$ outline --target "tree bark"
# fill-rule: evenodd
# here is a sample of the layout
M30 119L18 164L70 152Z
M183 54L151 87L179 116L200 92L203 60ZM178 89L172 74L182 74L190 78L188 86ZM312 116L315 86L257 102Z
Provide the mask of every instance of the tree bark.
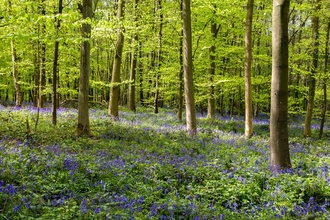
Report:
M46 70L45 66L46 62L46 47L45 40L42 40L42 42L40 42L40 46L39 63L40 67L39 71L39 97L38 106L39 108L43 108L44 107L45 97L47 97L43 93L46 83ZM41 2L40 9L41 15L44 16L46 15L45 2L45 0L42 0ZM44 34L46 29L45 22L43 22L43 24L41 26L41 33ZM41 37L44 38L44 37L45 36Z
M184 87L183 76L184 72L183 61L183 39L184 38L180 37L180 43L179 50L180 58L179 56L180 64L179 79L179 83L178 100L178 119L181 123L182 120L183 108L183 93ZM182 34L183 36L183 33Z
M319 139L321 139L322 138L324 126L326 113L327 109L327 76L328 64L329 58L328 60L329 54L328 56L329 46L329 35L330 27L330 23L329 21L327 27L326 39L325 52L324 65L324 69L323 88L323 106L322 111L320 128L319 135Z
M116 48L113 66L111 84L109 105L108 114L111 118L118 119L119 115L118 110L118 104L120 85L120 71L122 59L122 54L124 43L123 27L120 27L117 34L117 39ZM117 16L120 20L124 17L123 13L123 9L125 2L124 0L119 0L118 3L118 9Z
M207 117L213 121L215 117L215 107L214 88L214 78L216 65L215 62L215 54L216 52L215 41L217 34L217 26L214 20L212 18L211 25L212 45L209 50L209 55L210 65L208 70L209 76L209 86L208 91L209 95L208 100Z
M184 52L184 80L185 90L186 112L186 116L187 130L190 136L197 134L196 116L194 96L193 72L192 51L192 47L191 24L191 17L190 0L183 0L182 19L183 17L183 30Z
M38 54L38 44L36 44L36 51L34 55L34 88L33 99L34 107L38 107L39 87L39 71Z
M312 18L313 46L313 60L311 69L311 73L308 78L308 97L306 114L305 118L304 135L306 137L310 137L311 135L311 121L313 113L314 101L316 85L316 81L315 76L318 66L318 58L319 48L318 50L319 42L318 43L319 35L319 17L320 16L316 15ZM316 0L316 13L320 10L321 4L320 5L320 0Z
M138 34L136 33L134 33L133 39L134 43L133 44L134 46L133 51L131 55L131 61L130 76L129 95L129 100L128 107L130 111L136 111L135 98L136 71L137 67L137 50L135 44L139 43L138 42ZM134 11L135 15L134 13L135 18L134 19L136 24L138 20L137 12L137 8L139 0L135 0Z
M253 129L252 120L253 117L252 112L252 90L251 75L252 53L252 32L253 14L254 0L248 0L247 9L246 22L245 43L245 66L244 70L245 80L245 136L247 137L251 137L253 133Z
M158 9L156 10L160 10L159 19L159 23L158 41L158 45L157 66L158 66L156 72L155 84L156 90L154 96L154 113L158 113L159 112L158 108L159 94L159 84L160 72L162 56L162 33L163 21L162 2L161 0L158 0Z
M274 0L273 3L272 32L272 71L271 94L271 105L270 128L270 160L271 166L275 169L287 168L291 167L288 139L288 61L288 30L289 12L290 0Z
M183 63L183 30L181 30L181 34L179 42L179 59L180 65L179 78L179 82L178 101L178 119L181 123L182 120L183 108L183 91L184 87L183 76L184 72ZM181 18L182 20L182 0L180 2L180 6Z
M142 59L142 44L143 43L139 42L139 55L140 61L138 62L139 76L139 97L141 105L145 106L144 96L143 89L143 76Z
M53 68L53 72L52 98L52 124L55 125L56 125L57 121L57 110L58 106L57 97L57 89L58 83L57 76L58 66L59 46L59 42L57 39L60 26L60 20L57 16L56 20L57 22L55 29L56 29L56 36L54 48L54 53ZM63 0L59 0L58 5L58 14L62 14L62 6Z
M14 83L15 93L15 105L17 106L21 106L22 104L22 95L20 86L19 81L19 73L17 63L17 57L15 45L14 41L12 38L11 42L12 68L13 79ZM10 0L8 0L8 6L10 15L11 14L12 6L12 4ZM12 31L14 31L13 29Z
M18 70L17 61L16 49L14 45L14 41L12 39L11 41L12 59L12 69L14 82L15 92L15 98L16 106L21 106L22 104L22 95L20 86L19 81L19 74Z
M82 35L84 39L81 45L81 49L80 72L79 86L78 105L78 116L77 135L80 136L84 135L91 136L90 124L89 119L89 108L88 104L89 100L89 86L90 64L90 46L91 28L91 24L88 22L84 22L82 25ZM83 19L92 19L92 0L83 0L83 4L82 9L83 7L82 15L83 13Z

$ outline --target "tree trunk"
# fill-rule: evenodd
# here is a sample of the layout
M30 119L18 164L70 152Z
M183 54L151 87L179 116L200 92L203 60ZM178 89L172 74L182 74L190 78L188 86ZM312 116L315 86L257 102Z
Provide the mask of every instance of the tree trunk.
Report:
M183 108L183 91L184 87L183 76L184 72L183 63L183 30L181 30L181 34L179 42L179 59L180 65L179 78L179 82L178 101L178 119L181 123L182 120ZM182 0L180 2L180 6L181 18L182 20Z
M39 88L39 71L38 54L38 46L36 46L36 50L34 56L34 92L33 94L34 98L33 96L34 107L36 107L38 106Z
M291 167L288 139L288 61L288 30L289 12L290 0L273 0L272 35L272 71L271 94L271 105L270 128L270 160L271 166L275 169Z
M214 78L216 65L215 62L215 54L216 52L215 41L217 33L217 26L214 20L212 18L211 25L212 44L209 50L209 56L210 64L208 72L209 72L209 86L208 90L209 94L208 100L207 117L213 121L215 117L215 107L214 88Z
M307 109L305 118L304 135L306 137L310 137L311 135L311 121L313 113L314 101L316 85L315 73L316 73L318 66L318 48L319 44L318 40L319 36L319 17L320 16L316 15L312 18L313 46L313 60L311 70L311 74L309 75L308 82L308 96ZM321 3L320 5L320 0L316 0L316 10L314 11L318 12L320 9Z
M113 66L111 84L109 105L108 114L111 118L118 119L119 115L118 110L118 104L120 85L120 70L122 58L122 54L124 43L123 27L121 27L118 31L117 35L117 39L116 48ZM124 15L123 14L123 9L125 2L124 0L119 0L118 3L118 7L117 18L122 19Z
M180 37L180 44L179 48L180 58L179 56L180 64L179 79L179 83L178 100L178 119L181 123L182 120L183 108L183 91L184 87L183 76L184 72L183 61L183 39L184 38ZM183 31L182 34L183 36ZM182 3L181 6L182 7ZM181 9L182 12L182 8Z
M259 102L260 101L256 101L254 106L254 110L253 117L256 118L258 117L259 113ZM256 54L258 57L260 53L260 45L261 31L258 31L257 49ZM259 59L256 64L256 75L257 77L261 75L261 67ZM256 96L257 100L259 100L260 96L260 84L259 84L257 85L256 86Z
M14 41L12 39L11 41L12 59L12 67L14 83L15 91L15 96L16 106L21 106L22 104L22 95L19 82L19 75L17 63L16 49L14 45Z
M225 108L224 103L224 96L223 91L220 91L219 106L219 112L220 116L224 116L224 106Z
M162 56L162 33L163 19L162 4L161 0L158 0L158 9L156 10L160 10L159 19L159 24L158 43L158 55L157 59L158 65L156 72L155 84L156 90L154 96L154 113L158 113L159 112L158 108L159 92L159 84L160 72Z
M327 29L326 39L325 52L324 69L323 88L323 106L322 111L320 128L319 135L319 139L321 139L322 138L324 125L326 112L327 110L327 78L328 62L329 58L328 60L329 37L330 26L330 22L328 22Z
M134 112L136 111L135 100L135 87L136 73L137 61L136 57L136 53L134 50L131 55L131 60L130 77L129 94L129 99L128 108L129 110ZM137 40L138 40L137 36L135 36L134 39Z
M89 86L90 64L90 44L89 40L91 36L91 24L88 22L84 22L82 25L82 35L85 40L82 42L81 47L80 73L79 85L78 106L78 116L77 135L80 136L84 135L91 136L89 117L89 108L88 104L89 100ZM83 0L83 4L82 9L83 19L92 19L92 0Z
M22 95L20 86L19 81L19 75L17 63L17 59L16 50L13 38L11 41L12 63L12 71L14 84L15 92L15 98L16 106L21 106L22 104ZM8 1L9 14L11 14L12 6L11 1L9 0ZM12 31L14 31L13 29Z
M135 100L135 91L136 77L137 59L137 48L135 44L139 43L138 42L138 37L137 33L134 33L133 42L134 42L133 45L134 46L133 51L131 55L131 61L130 76L129 95L129 100L128 107L130 111L136 111ZM138 19L137 11L138 1L139 0L135 0L134 10L134 14L135 18L134 17L135 23L137 23Z
M230 100L230 118L232 118L234 114L235 99L235 89L232 94L232 96Z
M47 97L43 93L46 83L46 71L45 67L46 61L46 45L43 39L43 42L40 42L40 46L39 63L40 67L39 83L39 99L38 106L39 108L43 108L44 107L45 97ZM42 0L40 5L41 15L44 16L46 15L45 4L45 0ZM46 27L44 21L43 24L41 26L41 34L45 34ZM45 38L45 36L42 36L42 38Z
M185 89L186 111L186 116L187 130L190 136L195 135L197 131L196 116L194 96L193 72L192 51L192 47L191 24L191 17L190 0L183 0L182 4L183 8L182 10L183 28L184 53L184 81Z
M125 80L129 78L130 77L126 74L130 72L130 56L126 56L125 62L122 64L121 79L120 81L122 82L127 81ZM127 94L128 88L126 83L122 83L119 90L120 97L119 100L119 105L123 106L127 105Z
M60 19L56 18L57 23L55 29L56 27L56 36L54 48L54 52L53 69L53 81L52 90L53 88L52 95L52 124L55 125L56 125L57 119L57 89L58 83L57 78L58 64L59 46L59 42L57 39L58 32L60 27ZM63 0L59 0L58 5L58 14L62 14L62 6Z
M143 79L142 58L142 44L140 41L139 46L139 56L140 60L138 64L139 74L139 91L140 89L139 93L139 97L141 105L145 106L143 90Z
M254 0L248 0L247 9L246 22L245 43L245 66L244 70L245 80L245 136L247 137L251 137L253 133L252 117L252 90L251 75L252 53L252 32L253 14Z

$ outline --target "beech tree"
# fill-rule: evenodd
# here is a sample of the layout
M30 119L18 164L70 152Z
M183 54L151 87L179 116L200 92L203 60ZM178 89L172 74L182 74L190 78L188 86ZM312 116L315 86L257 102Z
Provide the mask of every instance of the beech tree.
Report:
M89 86L90 64L90 46L91 30L91 26L90 21L92 17L92 0L83 0L82 9L82 13L84 21L82 25L81 29L83 40L81 44L81 48L80 71L79 87L78 104L78 117L77 134L78 136L85 135L91 136L89 117Z
M11 45L12 63L12 71L14 83L15 91L16 97L15 95L16 106L20 106L22 105L22 101L21 88L19 82L19 74L17 62L17 57L15 43L13 38L11 38ZM8 0L9 15L10 13L11 15L12 5L11 0ZM15 30L11 30L13 34L14 31Z
M39 41L40 50L39 53L39 63L40 67L39 71L39 88L38 107L40 108L44 108L45 96L44 92L46 84L46 36L45 38L46 28L45 21L44 21L46 17L46 4L45 0L41 0L39 8L40 9L40 13L42 17L43 21L40 27L41 31L41 41Z
M211 23L211 31L212 39L213 41L211 46L209 49L209 55L210 65L208 70L209 76L209 86L208 90L209 94L208 101L208 109L207 107L208 112L207 117L211 119L213 121L215 117L215 107L214 80L215 71L216 67L215 60L216 56L215 55L216 51L215 42L217 35L218 29L216 24L214 18L212 18Z
M117 40L113 65L111 83L110 96L108 114L113 118L118 118L119 115L118 110L118 103L120 88L120 71L122 58L122 54L124 43L123 27L120 27L117 33ZM120 21L123 17L124 15L123 13L123 9L125 2L124 0L119 0L118 3L118 9L117 16Z
M182 120L183 108L184 107L183 103L183 99L184 93L183 95L184 86L183 77L184 73L183 60L183 31L182 28L180 32L179 43L179 63L180 67L178 77L179 81L178 90L178 109L177 116L178 114L178 119L181 123ZM180 0L180 12L181 16L180 17L182 21L182 0ZM182 26L183 26L182 22L181 25Z
M55 40L54 51L53 70L53 77L52 95L52 124L55 125L56 125L57 119L57 106L58 108L57 101L57 86L58 82L57 77L58 66L59 46L59 42L56 35L56 37ZM56 25L55 23L56 34L57 36L59 31L60 25L60 19L58 18L56 18ZM63 0L59 0L58 5L58 14L62 14L62 10Z
M312 19L312 23L313 45L313 52L312 59L313 59L312 63L311 72L309 76L308 77L308 98L306 114L305 119L304 134L305 138L311 136L311 121L313 112L315 95L316 86L316 82L315 75L317 71L318 66L319 42L319 19L318 10L319 12L321 6L320 1L322 0L317 0L316 5L315 14Z
M253 14L254 0L248 0L247 7L246 23L245 44L245 70L244 68L245 76L245 135L246 137L250 137L253 133L252 120L252 95L251 74L252 52L252 28Z
M326 30L326 38L325 47L324 70L323 83L322 88L323 86L323 103L321 116L321 120L319 134L319 139L321 139L322 138L325 120L327 108L327 75L328 69L329 63L328 65L329 59L329 38L330 26L330 22L328 22Z
M291 167L288 139L288 32L289 12L290 0L274 0L273 3L272 28L272 70L271 93L270 132L270 162L272 167L276 169L281 168L287 168Z
M190 0L182 0L182 9L183 29L184 65L184 89L185 93L186 111L186 116L187 130L190 135L194 135L197 131L196 118L195 106L194 95L193 72L192 51L191 23L191 17Z
M130 75L129 94L129 99L128 106L129 110L136 112L135 95L136 75L137 63L137 58L138 50L135 48L138 48L136 44L138 44L138 35L139 34L135 33L133 35L133 50L131 54L131 60ZM139 0L135 0L134 7L134 20L136 26L137 24L138 18L137 5L138 7Z
M160 73L162 58L162 38L163 32L162 34L163 28L163 19L162 4L162 0L158 0L157 9L158 12L159 10L159 22L158 41L157 61L157 67L155 81L155 85L154 104L154 113L158 113L159 112L158 108L159 96Z
M110 100L110 95L120 91L120 96L111 100L123 105L128 104L133 111L136 106L132 101L140 100L143 107L152 106L161 107L163 103L170 108L178 108L178 119L183 118L184 95L184 67L183 50L182 13L179 7L179 1L165 1L153 0L139 1L136 11L136 0L125 2L125 17L118 19L118 1L104 1L96 6L97 1L92 2L94 8L92 25L93 47L90 57L90 78L89 101L102 102ZM52 101L55 105L54 95L58 94L58 103L68 99L78 99L80 74L79 64L81 41L80 24L81 14L77 9L76 1L68 3L64 2L63 17L58 14L59 0L53 1L40 0L34 1L0 0L0 47L2 51L0 55L0 99L10 102L23 101L34 102L36 106L40 95L44 95L45 102ZM245 52L244 37L247 23L242 22L247 16L247 1L238 1L226 0L220 1L196 0L191 8L192 52L194 68L189 64L193 73L194 105L200 107L202 115L208 108L208 117L213 118L217 109L222 115L227 114L233 117L240 117L240 113L244 111L250 112L249 107L243 105L244 99L244 56ZM315 17L319 16L319 44L323 46L319 50L319 59L323 59L325 53L326 29L328 2L300 0L293 3L290 13L289 32L289 51L290 56L288 114L305 114L307 110L308 89L310 73L314 73L315 85L315 94L313 106L315 115L323 114L322 110L329 107L329 102L325 104L324 93L328 73L323 73L324 63L320 61L317 68L313 67L315 60L315 38L313 34ZM254 1L254 12L252 38L256 40L250 45L253 52L253 61L250 68L253 82L251 86L255 117L258 117L258 112L270 113L271 49L271 1ZM120 24L125 27L125 43L120 57L116 43ZM110 83L119 56L121 60L120 68L119 81ZM53 64L57 44L60 52L57 66ZM56 29L57 19L61 19L61 27L57 35ZM45 76L45 86L40 80L40 73ZM13 5L9 11L8 1ZM317 4L322 5L318 13ZM16 84L13 79L16 71Z

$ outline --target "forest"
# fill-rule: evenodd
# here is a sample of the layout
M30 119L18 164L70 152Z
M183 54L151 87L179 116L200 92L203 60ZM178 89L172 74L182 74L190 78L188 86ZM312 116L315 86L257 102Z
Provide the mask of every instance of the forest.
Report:
M330 1L326 0L221 0L0 0L0 219L229 219L330 219L330 168L328 95L329 61L328 54L330 22Z

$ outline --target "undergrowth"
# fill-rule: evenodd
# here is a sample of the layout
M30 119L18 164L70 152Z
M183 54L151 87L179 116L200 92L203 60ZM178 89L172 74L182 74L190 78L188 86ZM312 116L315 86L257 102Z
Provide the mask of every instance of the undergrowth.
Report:
M32 107L16 108L0 106L0 219L278 219L305 219L315 217L322 219L330 218L329 210L330 186L329 171L330 159L328 145L328 132L323 140L302 138L302 122L298 119L292 121L289 128L291 157L293 168L274 173L269 167L269 121L267 116L254 120L254 135L249 139L244 138L244 122L242 118L218 117L213 123L199 115L198 120L198 133L194 138L186 135L184 122L178 122L174 111L163 109L156 115L149 110L140 107L135 114L122 108L118 121L111 121L104 109L90 109L92 138L76 138L75 134L77 114L76 110L63 108L58 110L58 122L56 126L51 125L51 113L49 108L41 111L36 132L34 128L38 110Z

